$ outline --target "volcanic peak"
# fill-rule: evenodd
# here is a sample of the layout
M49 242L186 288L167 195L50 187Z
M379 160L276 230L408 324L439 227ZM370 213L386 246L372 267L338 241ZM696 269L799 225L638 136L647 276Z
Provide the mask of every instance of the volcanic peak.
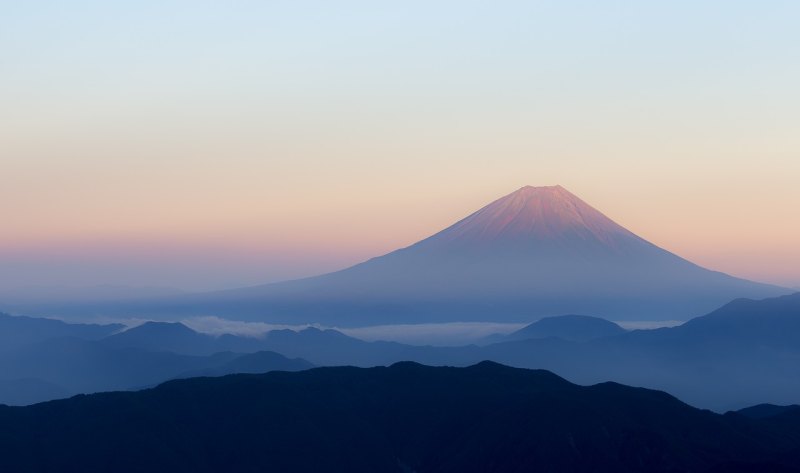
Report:
M582 240L592 240L616 247L619 238L638 238L561 186L557 185L542 187L526 186L493 202L433 237L434 240L464 243L479 243L555 240L578 237Z

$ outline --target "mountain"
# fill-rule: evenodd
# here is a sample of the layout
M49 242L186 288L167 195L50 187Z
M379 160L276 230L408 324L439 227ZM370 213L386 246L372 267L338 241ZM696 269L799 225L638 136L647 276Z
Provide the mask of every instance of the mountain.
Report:
M786 413L792 411L800 412L800 405L781 406L772 404L761 404L738 410L737 413L749 418L756 419L763 419L785 414Z
M684 320L707 312L732 299L743 297L759 298L789 293L787 289L746 281L700 267L650 243L627 230L561 187L532 187L525 187L492 203L446 229L411 246L337 272L310 278L249 288L79 308L83 313L120 314L159 317L213 314L222 317L293 324L312 323L341 327L401 323L469 321L519 322L559 313L590 313L610 320Z
M675 331L685 337L689 336L706 340L734 340L739 344L769 345L775 348L790 348L800 351L800 292L791 295L761 300L737 299L706 315L689 321Z
M268 351L260 351L255 353L241 355L231 360L216 366L200 370L192 371L179 375L178 378L185 378L203 376L222 376L231 374L248 373L256 374L272 371L300 371L312 368L315 366L304 359L298 358L291 359L277 353Z
M382 341L368 342L344 334L336 330L310 327L302 330L283 329L270 331L260 338L247 337L227 334L216 337L197 332L180 323L149 322L99 341L103 346L118 350L123 349L171 354L202 356L232 352L243 354L254 354L260 352L273 352L320 366L348 365L366 367L391 364L403 360L414 360L424 362L465 364L479 359L479 354L472 347L461 349L443 350L439 347L412 346L399 343ZM237 359L231 363L246 363L247 358L243 355L241 360ZM474 358L465 356L465 352L474 352ZM220 373L230 368L220 366Z
M196 370L220 364L235 358L237 354L225 353L211 357L188 356L167 352L148 351L131 348L112 348L99 341L90 341L66 337L47 340L7 353L0 357L0 372L3 378L12 379L33 378L57 385L75 393L125 389L156 384L190 370Z
M326 358L330 361L343 360L352 360L357 356L349 356L352 350L368 344L360 340L350 337L331 329L324 330L309 328L297 331L287 329L270 331L260 338L241 336L229 334L214 336L198 332L179 322L148 322L102 339L101 344L116 349L134 349L153 352L169 352L183 355L206 356L221 352L252 353L267 350L293 353L298 350L310 349L321 358Z
M436 368L405 362L386 368L322 368L294 373L281 372L171 381L151 390L82 396L21 408L0 407L0 471L117 471L223 472L268 471L299 472L513 472L532 471L585 472L797 472L800 465L800 423L779 416L766 422L732 413L721 415L695 409L665 393L609 383L585 387L570 383L549 372L514 369L488 362L465 368Z
M563 315L543 318L512 333L505 335L494 335L487 337L486 341L495 342L547 338L552 337L570 341L584 341L626 333L625 329L614 323L601 318L582 315Z
M584 341L549 338L513 340L482 346L442 347L409 346L397 343L360 341L332 330L309 329L298 332L287 330L269 332L262 342L263 349L306 359L318 366L347 365L367 367L409 360L434 365L465 366L486 359L513 366L551 370L574 382L589 384L607 380L668 391L693 405L723 411L766 402L781 404L800 403L800 378L796 375L800 362L800 331L796 325L800 320L800 294L756 301L738 300L677 327L652 330L637 330Z
M75 393L53 383L32 378L24 378L22 379L0 379L0 404L13 405L27 405L56 399L67 398Z
M575 382L590 383L608 380L666 390L695 405L723 410L739 408L759 403L792 404L800 402L800 378L797 374L800 356L800 293L792 295L760 300L736 300L710 313L676 327L651 330L637 330L614 336L601 338L581 343L571 343L560 340L530 340L494 344L483 348L482 354L485 358L516 366L550 369Z
M155 385L167 380L187 376L215 376L240 372L265 372L275 370L294 371L313 367L309 362L301 359L289 359L279 354L263 351L251 354L221 352L206 356L192 356L158 349L157 340L149 344L152 350L129 346L113 346L102 340L93 341L65 337L50 339L0 354L0 404L28 404L67 396L73 394L117 390L126 390Z
M95 340L106 337L123 329L124 325L118 324L97 325L93 324L73 324L53 319L16 316L0 313L0 353L16 349L26 345L43 341L51 338L62 337L72 337L90 340Z
M120 348L135 348L148 351L165 351L189 355L208 355L221 350L216 350L216 341L214 337L194 331L182 323L152 322L147 322L141 325L131 328L103 339L103 343L111 347Z
M667 391L696 406L714 409L721 412L761 403L800 404L800 378L796 375L800 360L800 298L799 294L757 301L740 299L677 327L651 330L638 330L586 340L564 331L563 320L570 321L571 317L554 319L562 337L553 337L553 330L546 332L547 338L502 339L500 343L454 347L414 346L391 342L366 342L330 329L274 330L259 338L226 335L215 337L195 332L182 324L151 323L130 329L127 337L124 332L96 341L69 339L52 339L5 353L0 352L0 379L36 378L74 392L80 392L148 386L164 380L222 366L233 359L230 353L208 357L211 353L272 351L290 358L302 358L317 366L347 365L369 367L409 360L431 365L466 366L486 359L513 366L551 370L576 383L590 384L608 380ZM13 333L3 333L12 340Z

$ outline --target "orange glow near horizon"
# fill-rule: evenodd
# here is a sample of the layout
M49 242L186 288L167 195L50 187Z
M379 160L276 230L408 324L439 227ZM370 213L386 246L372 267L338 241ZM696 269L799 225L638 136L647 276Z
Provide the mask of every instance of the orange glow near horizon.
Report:
M95 215L77 212L73 226L59 231L60 221L33 219L0 236L0 260L22 264L26 261L59 262L88 270L84 283L99 284L106 281L98 278L118 277L127 284L155 284L194 289L208 289L282 280L336 270L413 243L444 228L506 192L483 189L472 197L464 188L450 196L419 188L404 201L401 196L369 193L369 199L360 199L357 194L329 196L330 190L317 186L312 194L307 187L301 198L286 199L294 205L253 207L247 213L239 207L240 221L229 217L237 212L221 209L176 223L162 224L160 219L171 219L168 204L150 213L132 210ZM799 286L800 250L794 240L800 237L793 223L780 219L769 221L776 216L744 207L746 203L731 201L736 208L747 211L747 221L725 208L716 209L685 190L679 202L647 200L607 192L594 198L573 192L627 228L658 245L703 266L738 276L793 287ZM160 276L159 264L170 266L171 280L150 281ZM196 278L196 270L223 273L218 284L213 277ZM783 228L761 234L751 228ZM104 266L107 270L91 275L94 265ZM705 220L703 211L719 217ZM264 201L279 201L277 197L265 197ZM181 285L180 274L186 274L186 282ZM694 198L698 199L696 206L686 203ZM737 230L750 225L750 232ZM658 206L657 214L648 212Z
M631 2L614 6L589 1L579 7L557 2L510 2L502 8L488 2L411 2L353 7L321 2L312 16L297 2L246 2L235 7L219 2L186 5L158 2L87 4L79 8L18 2L0 17L0 98L0 288L23 284L125 284L209 288L269 281L329 271L414 243L523 185L561 185L629 230L698 264L747 278L800 288L800 87L800 62L793 61L800 38L797 3L765 6L752 3Z

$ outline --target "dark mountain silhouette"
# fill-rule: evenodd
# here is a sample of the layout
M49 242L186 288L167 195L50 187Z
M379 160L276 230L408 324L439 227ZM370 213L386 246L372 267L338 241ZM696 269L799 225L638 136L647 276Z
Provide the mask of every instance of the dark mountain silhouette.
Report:
M304 358L318 366L342 365L367 366L385 365L404 360L412 360L427 364L463 366L487 359L518 367L549 369L573 381L586 384L608 380L666 390L695 405L723 411L765 402L791 404L800 402L800 378L796 375L800 362L800 343L797 324L800 319L800 294L759 301L737 300L711 313L678 327L653 330L638 330L582 342L553 338L512 341L485 346L443 347L417 347L389 342L364 342L331 330L308 329L298 332L287 330L270 332L261 343L261 349L275 351L290 357Z
M262 349L275 351L290 357L304 358L318 366L350 365L367 367L408 360L434 365L464 366L488 359L517 367L549 369L575 382L587 384L608 380L665 390L694 405L723 411L761 403L792 404L800 402L800 377L796 374L800 362L800 298L799 294L757 301L738 299L709 314L677 327L652 330L638 330L581 342L553 338L511 341L484 346L444 347L416 347L390 342L364 342L331 330L310 329L298 332L288 330L271 332L263 340Z
M788 404L800 403L800 378L796 375L800 360L800 343L797 336L800 317L800 294L761 301L737 300L711 313L678 327L653 330L640 330L583 341L572 341L554 337L505 341L484 346L441 347L408 345L392 342L366 342L329 329L275 330L260 339L227 335L217 338L197 333L182 325L150 324L126 339L118 335L84 346L76 340L71 347L63 341L43 343L15 357L0 356L0 372L7 378L36 378L67 387L75 392L147 386L185 373L212 368L230 360L217 360L214 366L206 358L210 353L274 351L290 358L302 358L317 366L351 365L365 367L384 365L407 360L433 365L465 366L487 359L518 367L549 369L575 382L588 384L609 380L668 391L693 405L723 411L761 403ZM73 378L81 382L77 385L66 384ZM164 334L177 334L177 342ZM184 356L192 353L205 356Z
M12 350L30 344L57 337L74 337L89 340L95 340L106 337L123 329L124 325L118 324L99 325L93 324L74 324L52 319L16 316L0 313L0 353Z
M487 338L482 342L496 342L546 338L551 337L559 338L570 341L585 341L625 333L625 329L614 323L601 318L582 315L564 315L543 318L521 329L506 335L493 335Z
M664 393L610 383L586 387L574 385L549 372L514 369L487 362L467 368L434 368L406 362L387 368L323 368L295 373L277 372L261 375L240 375L172 381L149 391L87 395L23 408L0 407L0 471L108 471L233 472L256 471L309 472L519 472L523 471L616 472L799 471L800 424L772 418L769 423L731 413L724 416L697 410Z

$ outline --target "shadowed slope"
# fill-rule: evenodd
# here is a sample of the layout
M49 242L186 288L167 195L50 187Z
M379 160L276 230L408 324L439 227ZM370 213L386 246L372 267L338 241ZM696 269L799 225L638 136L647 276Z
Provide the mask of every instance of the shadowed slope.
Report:
M190 372L183 373L177 378L185 378L201 376L222 376L231 374L248 373L254 374L272 371L299 371L312 368L315 366L307 361L300 358L290 359L280 354L269 351L260 351L255 353L245 354L237 357L218 366Z
M216 349L217 342L214 337L196 332L182 323L147 322L143 324L113 335L104 339L103 343L111 347L120 348L135 348L150 351L166 351L190 355L207 355L221 350Z
M493 335L487 338L483 343L533 339L538 339L552 337L570 341L584 341L621 334L626 332L623 328L616 324L601 318L582 315L564 315L562 316L546 317L507 335Z
M735 411L739 414L752 419L766 419L785 414L793 411L800 412L800 405L791 405L785 406L770 404L760 404Z
M741 471L776 471L800 464L793 452L799 444L796 435L800 427L789 422L764 425L735 414L722 416L692 408L663 393L608 383L587 387L576 386L546 371L518 370L487 362L467 368L434 368L403 362L386 369L328 368L292 373L202 378L169 382L153 390L85 396L23 408L0 408L0 469L11 471L99 471L242 472L246 471L417 472L511 472L534 471L585 472L702 472L714 468Z
M16 316L0 313L0 353L16 349L26 345L39 342L56 337L74 337L89 340L96 340L110 335L123 329L124 325L118 324L99 325L93 324L73 324L53 319Z

